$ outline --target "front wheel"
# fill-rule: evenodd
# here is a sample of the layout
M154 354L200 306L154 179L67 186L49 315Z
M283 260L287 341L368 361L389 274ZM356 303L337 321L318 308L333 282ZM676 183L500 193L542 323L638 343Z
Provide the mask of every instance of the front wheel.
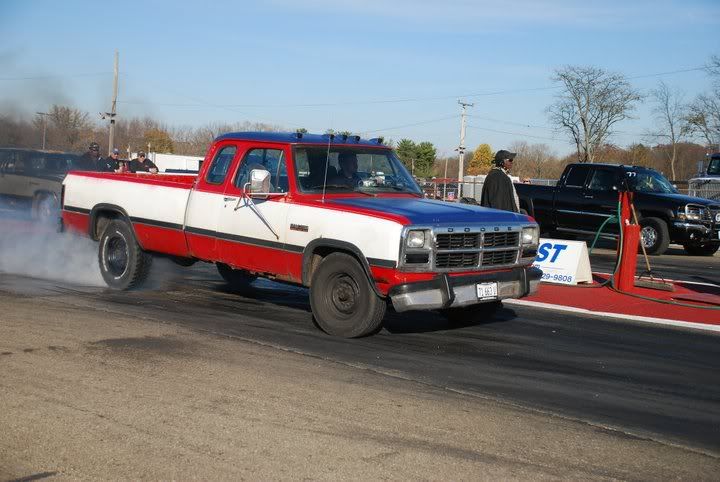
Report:
M376 332L381 327L387 305L386 301L376 294L365 272L356 259L346 253L332 253L323 259L312 276L310 291L310 302L315 321L322 330L331 335L348 338L362 337Z
M720 247L720 244L714 244L706 243L708 244L692 245L684 245L684 248L687 254L694 256L713 256L717 252Z
M109 223L100 237L99 250L99 263L102 276L109 287L120 290L126 290L140 287L147 278L152 261L152 257L143 251L137 242L130 226L125 221L115 220Z
M647 254L654 255L662 255L667 249L669 245L669 233L667 224L661 219L653 217L649 217L640 219L641 230L640 237L640 241L643 245Z

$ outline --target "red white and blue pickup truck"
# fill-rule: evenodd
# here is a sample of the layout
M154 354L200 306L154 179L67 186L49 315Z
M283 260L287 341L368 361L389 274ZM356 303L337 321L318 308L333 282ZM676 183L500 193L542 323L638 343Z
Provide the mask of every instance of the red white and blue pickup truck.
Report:
M165 256L187 265L199 260L216 264L220 274L230 284L241 289L258 276L309 287L310 304L317 325L329 334L346 337L359 337L379 331L389 300L396 311L440 309L451 320L472 320L490 316L505 298L519 298L536 291L542 271L531 266L536 254L539 232L537 224L528 216L463 204L428 200L392 150L379 139L363 140L355 136L312 135L296 133L232 133L220 136L212 143L197 177L163 175L72 172L65 178L62 199L62 220L64 229L80 232L99 242L99 263L103 278L112 289L129 289L139 286L148 274L153 256Z

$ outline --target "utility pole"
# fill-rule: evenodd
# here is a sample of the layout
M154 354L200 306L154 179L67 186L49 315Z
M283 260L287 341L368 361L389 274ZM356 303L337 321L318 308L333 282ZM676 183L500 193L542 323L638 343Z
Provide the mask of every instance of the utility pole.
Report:
M46 144L46 134L47 120L47 116L49 116L49 114L44 112L36 112L37 115L41 115L43 118L43 127L42 146L42 150L45 150Z
M108 155L110 155L114 146L115 128L116 105L117 101L118 89L119 61L119 54L117 50L115 53L114 66L113 97L111 107L111 111L100 115L104 119L109 116L110 122L108 151Z
M468 103L458 100L458 104L462 106L461 120L460 143L458 150L459 154L458 183L458 189L456 202L460 202L462 193L464 166L464 159L465 147L464 143L465 139L466 123L466 107L473 107L474 103Z

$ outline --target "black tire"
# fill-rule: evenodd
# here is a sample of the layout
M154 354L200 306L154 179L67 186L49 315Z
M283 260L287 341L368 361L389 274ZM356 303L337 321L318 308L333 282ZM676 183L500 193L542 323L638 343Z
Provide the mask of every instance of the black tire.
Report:
M687 254L694 256L713 256L717 252L720 247L720 244L716 244L706 243L707 244L693 245L684 245L684 248Z
M255 280L257 277L243 270L233 269L229 265L222 263L217 263L216 265L219 273L226 282L231 288L233 290L240 291L249 289L251 282Z
M669 245L669 233L667 224L661 219L653 217L647 217L640 220L641 229L640 242L644 244L647 254L652 255L662 255L667 249ZM642 250L639 246L639 251L642 252Z
M310 303L315 322L326 334L347 338L355 338L373 334L381 328L387 306L387 302L375 293L365 272L356 259L346 253L332 253L323 259L313 274L310 289Z
M468 325L487 321L492 318L497 311L503 306L501 301L492 301L471 305L466 307L450 308L441 310L441 312L451 324L458 325Z
M147 278L152 262L152 257L141 249L135 238L133 231L126 221L114 220L108 224L100 237L98 258L102 277L110 288L121 290L127 290L140 287Z

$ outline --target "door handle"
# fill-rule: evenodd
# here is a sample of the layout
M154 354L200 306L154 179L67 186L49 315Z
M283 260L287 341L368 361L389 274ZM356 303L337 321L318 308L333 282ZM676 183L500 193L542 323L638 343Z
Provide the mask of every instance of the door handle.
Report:
M239 198L233 197L224 197L224 201L227 202L232 202L237 200Z
M588 199L592 199L595 197L592 195L585 194L584 193L583 198Z

